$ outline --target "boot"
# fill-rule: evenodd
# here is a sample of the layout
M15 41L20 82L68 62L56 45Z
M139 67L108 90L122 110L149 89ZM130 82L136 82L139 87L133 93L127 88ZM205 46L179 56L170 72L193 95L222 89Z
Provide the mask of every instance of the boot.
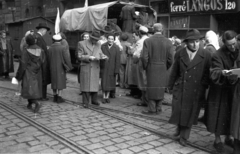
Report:
M32 108L32 101L30 100L28 100L28 103L27 108L31 110Z
M41 107L41 106L40 102L37 102L36 100L35 104L34 113L38 113Z
M66 101L60 96L58 96L57 101L57 103L62 103Z
M58 95L57 94L55 95L54 96L53 102L58 102Z

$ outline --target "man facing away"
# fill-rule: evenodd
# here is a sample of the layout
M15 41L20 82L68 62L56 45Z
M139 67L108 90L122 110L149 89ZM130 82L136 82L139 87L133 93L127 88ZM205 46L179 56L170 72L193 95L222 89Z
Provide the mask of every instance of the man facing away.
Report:
M36 44L41 48L42 48L46 57L45 58L46 60L44 61L42 73L43 73L42 96L42 101L46 101L48 100L47 95L47 86L50 82L50 68L48 59L49 55L46 42L45 41L43 38L43 37L50 29L47 25L46 23L41 23L35 28L39 31L36 34L37 40Z
M147 111L143 111L143 114L156 114L159 112L158 108L161 104L162 99L163 101L166 81L166 73L172 64L172 53L173 47L171 41L162 35L163 29L163 25L160 23L156 23L153 27L155 32L153 36L145 40L144 43L141 58L143 65L143 69L147 70L146 71L147 85L146 91L148 99L148 104L149 110Z

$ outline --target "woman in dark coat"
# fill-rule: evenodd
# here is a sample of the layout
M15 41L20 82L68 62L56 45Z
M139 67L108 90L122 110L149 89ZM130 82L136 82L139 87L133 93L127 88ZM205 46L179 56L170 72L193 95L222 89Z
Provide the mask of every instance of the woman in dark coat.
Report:
M233 90L235 81L233 77L226 72L234 67L235 60L236 60L238 55L238 51L236 48L236 41L235 39L236 33L232 31L226 31L223 36L224 43L225 45L220 48L216 53L212 54L212 64L210 74L211 82L208 97L208 103L206 109L206 118L207 116L206 125L208 131L215 134L214 146L219 153L224 152L224 146L221 140L220 135L228 135L225 139L225 144L231 144L230 134L230 130L231 112L232 106Z
M108 59L103 61L102 59L101 63L100 68L101 83L103 94L103 99L102 103L110 103L109 97L110 91L114 90L116 86L116 82L115 77L118 73L119 75L120 65L120 50L119 48L114 42L115 37L113 33L109 33L107 37L107 42L103 44L101 48L104 55L105 54L108 58Z
M13 48L12 44L10 40L6 38L6 31L2 31L1 33L0 44L0 75L4 75L5 79L9 79L9 73L14 72L13 57Z
M176 53L174 58L174 62L170 76L169 83L169 87L171 91L173 88L172 113L169 123L177 125L177 130L174 136L180 136L179 143L184 146L186 145L186 141L189 137L192 125L197 124L197 120L201 105L201 100L205 93L205 89L208 87L209 81L209 72L211 60L211 54L200 45L200 40L201 36L199 31L195 29L188 31L185 41L188 47L182 49ZM192 55L195 54L195 56Z
M36 40L35 36L29 34L26 38L26 42L28 45L28 47L23 49L22 55L19 68L18 69L16 76L17 81L22 81L22 85L21 96L26 99L28 99L28 103L27 107L28 109L32 109L32 104L35 104L34 113L38 112L41 106L41 105L37 100L41 98L42 96L42 68L45 58L45 57L44 53L42 49L35 44Z
M72 67L70 57L68 54L68 52L66 46L62 45L61 42L62 40L61 35L54 35L53 38L54 43L50 46L49 51L50 72L51 76L51 88L53 89L54 99L53 101L59 103L64 102L63 98L61 97L61 93L63 89L66 89L66 72L72 69Z

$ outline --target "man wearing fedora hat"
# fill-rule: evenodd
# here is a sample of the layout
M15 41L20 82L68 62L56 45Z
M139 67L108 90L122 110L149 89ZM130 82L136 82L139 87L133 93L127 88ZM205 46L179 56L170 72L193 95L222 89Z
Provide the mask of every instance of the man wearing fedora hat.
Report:
M148 100L148 111L144 111L141 113L145 114L152 115L158 114L161 109L158 109L161 107L161 103L164 97L164 93L166 85L166 76L167 70L171 67L172 63L172 57L173 47L171 42L167 38L162 35L163 29L163 25L160 23L156 23L153 27L155 32L153 36L144 40L143 47L141 57L143 68L146 72L146 81L147 79L146 88L146 93Z
M187 32L186 37L183 41L186 43L186 47L182 49L176 53L174 59L175 59L169 79L169 89L173 91L172 110L172 114L170 118L169 123L177 125L177 128L174 136L177 137L179 136L179 143L184 146L186 146L186 141L189 137L191 128L193 124L197 124L197 121L201 105L201 101L205 94L205 90L208 88L209 82L209 73L211 61L211 54L207 50L203 49L203 45L199 42L202 36L197 29L192 29Z
M100 39L100 32L96 31L93 31L91 35L89 40L86 40L78 42L77 53L78 51L78 58L81 63L80 62L81 67L80 72L80 87L82 94L82 100L85 108L88 108L88 105L91 103L95 105L99 105L99 103L97 97L97 93L99 89L99 85L100 65L100 59L103 59L108 58L102 53L101 46L101 45L99 41Z
M48 58L49 60L49 55L46 42L45 41L43 37L46 33L46 32L50 30L50 29L47 25L46 23L39 23L39 25L35 28L38 30L36 34L37 41L36 43L39 47L43 49L44 52L46 57L45 58L44 64L43 65L43 69L42 73L43 73L42 95L42 99L40 100L45 101L47 101L48 100L47 95L47 85L50 84L51 80L50 82L50 68Z

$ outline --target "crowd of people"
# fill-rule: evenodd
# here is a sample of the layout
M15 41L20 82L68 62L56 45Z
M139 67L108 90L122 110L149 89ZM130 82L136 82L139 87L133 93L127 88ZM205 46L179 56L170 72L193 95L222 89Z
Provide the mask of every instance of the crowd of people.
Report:
M214 146L219 153L224 152L224 146L221 136L225 136L224 143L234 148L234 154L240 153L240 135L239 131L240 119L240 84L237 73L231 69L240 68L240 35L231 30L225 31L221 37L211 30L203 35L196 29L190 29L184 38L180 39L175 36L168 38L163 35L164 28L161 23L156 23L151 27L144 24L147 18L145 13L137 25L135 21L138 19L131 1L130 4L123 7L120 17L123 22L123 31L113 23L108 24L103 30L83 33L82 38L78 43L75 55L79 63L78 70L78 80L82 97L83 107L88 108L90 104L97 105L110 103L110 98L115 98L116 86L126 89L130 89L130 93L126 94L142 101L136 105L148 107L149 108L141 113L148 115L157 115L162 112L162 102L164 98L164 93L169 92L173 94L172 105L172 114L168 122L177 126L176 131L173 136L178 138L181 145L185 146L190 136L191 127L199 121L205 123L208 132L214 133L215 137ZM38 33L33 33L33 30L29 30L24 37L21 43L21 55L20 64L15 78L22 84L21 97L28 99L28 103L27 107L37 113L41 107L39 100L44 101L48 100L47 95L47 85L51 83L51 87L54 95L53 102L59 103L64 102L61 92L66 88L66 72L72 69L68 43L63 33L57 34L52 37L53 43L49 48L43 38L49 28L46 24L40 23L36 28ZM10 41L6 37L6 32L2 30L0 42L0 71L2 78L9 78L9 73L13 72L13 48ZM203 117L199 118L201 108L205 111ZM102 98L98 99L98 92L102 89ZM31 104L35 104L34 109Z

